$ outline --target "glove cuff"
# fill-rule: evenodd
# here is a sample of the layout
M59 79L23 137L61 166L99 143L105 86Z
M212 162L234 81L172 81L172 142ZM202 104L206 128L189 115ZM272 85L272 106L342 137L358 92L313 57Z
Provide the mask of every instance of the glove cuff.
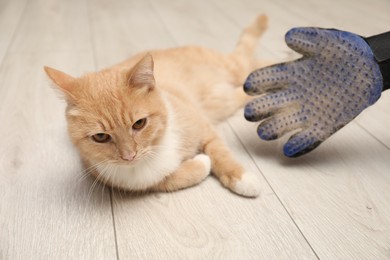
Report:
M383 79L383 91L390 89L390 32L386 32L381 34L369 37L364 39L368 44L372 50L374 54L377 64L378 62Z

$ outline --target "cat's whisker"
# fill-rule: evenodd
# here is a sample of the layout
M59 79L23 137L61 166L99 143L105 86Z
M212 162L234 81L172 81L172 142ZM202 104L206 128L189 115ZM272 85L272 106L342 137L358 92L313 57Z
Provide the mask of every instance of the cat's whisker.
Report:
M91 169L88 171L81 174L79 174L79 176L77 180L76 181L76 185L78 185L82 183L84 181L89 177L91 172L92 172L97 168L95 167L92 169Z
M76 174L77 175L79 175L78 179L76 181L76 185L78 185L88 177L91 172L97 169L97 167L107 162L108 160L109 159L105 159L91 166Z
M95 164L90 166L82 171L78 173L77 174L77 175L81 175L83 176L86 174L84 173L89 173L93 170L97 168L96 167L106 162L107 161L109 160L106 159L104 160L103 160Z
M108 170L108 174L105 174L108 176L105 176L103 183L103 191L105 186L106 188L107 186L108 181L112 179L112 175L116 175L114 174L116 170L116 166L112 164L111 164ZM104 194L102 191L102 201L104 197Z
M94 167L95 167L100 164L105 162L109 160L107 159L103 159L105 160L100 161L95 164L92 165L87 168L86 168L82 171L79 173L83 173L89 170Z
M154 152L150 152L146 155L148 156L145 156L144 160L146 164L147 164L149 168L151 168L150 164L154 162L151 161L155 159L158 157L158 154ZM160 169L162 171L170 170L170 169L163 166L161 166Z
M154 153L156 152L150 151L149 150L148 155L147 157L146 155L144 161L146 165L150 168L152 168L151 164L153 163L152 160L156 158L158 154ZM162 165L160 169L163 171L168 170L170 169L168 169L163 166Z
M78 185L88 177L90 172L97 169L97 167L103 164L108 160L106 159L107 160L103 160L89 167L78 173L77 174L81 176L76 180L76 185ZM89 204L90 206L90 201L92 194L92 192L93 188L91 187L89 191L87 196L87 200L85 210L84 215L87 215L88 209ZM93 184L98 180L96 179L95 179Z
M94 188L96 187L97 183L101 181L100 179L104 174L106 170L110 165L111 164L107 164L107 166L106 164L102 170L101 168L101 170L93 183L91 186L91 187L88 194L88 204L93 193Z
M111 191L112 189L112 195L114 196L115 194L119 194L119 195L121 199L121 200L125 197L123 197L125 193L126 191L124 189L117 187L119 188L115 188L115 191L112 187ZM123 196L122 195L123 192ZM113 198L114 200L114 197Z

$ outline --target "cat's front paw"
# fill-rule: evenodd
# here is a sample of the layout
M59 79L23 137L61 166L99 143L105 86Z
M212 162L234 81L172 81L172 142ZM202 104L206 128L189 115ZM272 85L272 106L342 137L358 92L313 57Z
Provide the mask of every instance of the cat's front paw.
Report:
M236 181L236 182L233 188L233 191L238 194L247 197L256 197L260 195L261 189L261 184L257 176L254 174L250 172L245 172L241 177L241 179Z
M193 159L194 161L198 161L202 163L204 167L204 177L206 177L210 174L211 168L211 160L209 156L205 154L197 154Z

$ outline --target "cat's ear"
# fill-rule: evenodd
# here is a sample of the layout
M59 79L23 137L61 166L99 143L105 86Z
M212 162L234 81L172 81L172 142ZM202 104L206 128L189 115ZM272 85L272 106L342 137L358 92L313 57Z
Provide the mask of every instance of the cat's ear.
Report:
M154 64L152 56L148 53L135 65L128 75L128 83L130 87L146 87L150 90L152 90L155 86L155 81L153 72L154 68Z
M70 100L75 100L73 93L72 94L75 85L75 81L76 79L69 75L65 73L49 67L45 66L44 69L46 73L49 77L61 91L65 94L69 101Z

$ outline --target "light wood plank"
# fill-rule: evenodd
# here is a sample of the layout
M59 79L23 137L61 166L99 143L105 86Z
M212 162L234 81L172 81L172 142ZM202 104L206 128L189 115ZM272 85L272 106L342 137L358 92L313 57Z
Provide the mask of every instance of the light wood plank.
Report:
M383 92L381 98L372 106L368 108L364 111L356 118L355 122L361 127L365 129L381 142L388 148L390 149L390 130L389 132L390 126L390 91L388 90Z
M357 34L369 36L388 30L389 18L388 13L390 9L390 3L387 1L377 0L369 2L361 1L342 1L332 0L324 2L325 1L315 1L295 0L291 1L287 4L281 0L274 1L280 8L290 12L296 22L299 22L301 19L307 21L312 26L327 28L334 28L353 32Z
M41 51L45 52L64 51L71 51L71 52L92 50L89 27L85 1L71 0L64 2L60 0L36 0L32 1L28 1L26 8L27 12L22 17L18 28L19 32L14 38L12 45L8 52L24 52Z
M97 65L99 69L118 63L141 51L149 49L154 49L167 48L176 46L166 27L162 24L158 16L152 10L152 6L146 1L122 1L120 0L107 2L103 0L89 1L89 7L91 27L91 31L96 58Z
M223 2L215 0L212 2L218 7L219 11L227 17L235 24L237 28L243 28L248 24L250 20L257 16L258 14L263 13L267 15L269 19L269 26L267 31L261 38L256 54L261 58L276 62L274 63L292 59L299 56L285 45L284 40L284 35L291 27L292 20L288 12L287 12L275 5L274 1L254 1L250 0L244 1L227 0Z
M165 1L150 1L155 10L160 17L162 22L166 27L170 34L178 45L193 45L204 46L218 50L226 53L231 52L234 48L241 32L242 28L238 28L231 20L220 14L218 9L207 1L194 1L184 2L163 0ZM246 21L250 22L255 17L251 17Z
M0 65L6 52L14 34L21 16L25 8L27 0L20 0L16 1L10 0L2 0L0 3Z

